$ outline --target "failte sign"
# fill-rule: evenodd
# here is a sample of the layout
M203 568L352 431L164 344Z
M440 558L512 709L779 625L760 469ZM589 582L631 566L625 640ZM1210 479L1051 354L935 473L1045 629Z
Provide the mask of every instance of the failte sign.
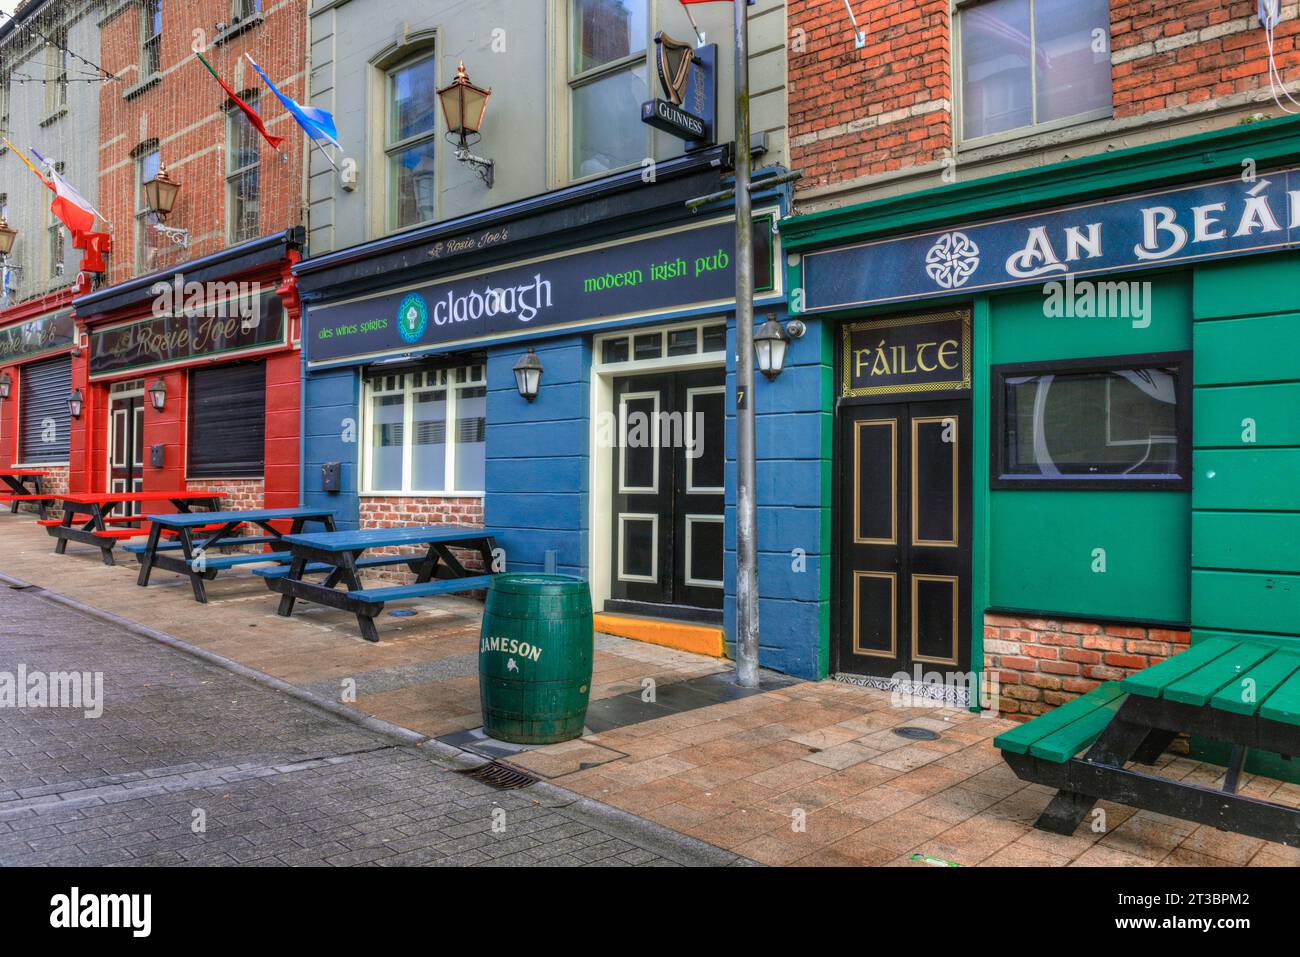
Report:
M75 338L75 326L71 311L64 311L12 325L0 330L0 364L27 359L70 346Z
M969 312L943 312L933 314L847 324L842 327L841 396L852 397L970 389L971 381L970 362L971 348Z
M1291 169L1142 194L808 253L802 256L799 313L812 313L854 306L909 301L1133 270L1293 248L1300 243L1300 170Z
M735 300L734 219L727 218L584 249L469 275L450 277L421 286L338 303L308 304L304 345L311 364L403 353L456 343L503 338L562 324L567 327L693 307L727 307ZM771 214L759 214L754 222L756 292L771 288L773 276Z

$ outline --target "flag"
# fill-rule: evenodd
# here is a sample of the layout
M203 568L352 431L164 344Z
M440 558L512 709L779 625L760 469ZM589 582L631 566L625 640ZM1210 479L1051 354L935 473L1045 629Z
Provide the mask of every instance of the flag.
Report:
M49 169L49 178L46 183L57 194L51 205L51 211L59 220L63 222L74 236L80 232L88 232L92 229L98 213L94 206L79 193L71 184L67 182L41 154L33 148L31 152Z
M19 158L42 182L45 185L53 191L55 188L53 183L40 173L31 161L9 141L5 138L3 141L13 154Z
M251 123L273 148L280 150L285 138L269 134L259 114L240 98L220 77L202 55L196 52L196 56L218 82L227 95L243 112Z
M309 106L305 106L280 92L249 54L245 53L249 63L312 140L319 142L323 140L341 148L337 138L337 132L332 115L327 111Z

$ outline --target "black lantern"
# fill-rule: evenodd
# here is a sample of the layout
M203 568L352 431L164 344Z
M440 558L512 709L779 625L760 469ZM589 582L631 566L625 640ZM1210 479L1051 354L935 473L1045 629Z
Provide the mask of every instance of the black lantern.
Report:
M9 399L12 379L9 374L6 372L0 375L0 400Z
M150 211L157 215L160 220L165 220L172 210L181 185L171 178L164 164L160 163L154 178L143 184L146 204Z
M487 103L492 91L475 85L470 80L462 61L451 84L437 91L442 107L448 131L446 138L456 146L455 154L459 162L473 166L489 189L494 185L494 161L471 154L469 148L480 139L481 126L486 110Z
M73 389L68 398L67 403L70 415L74 419L80 419L83 409L83 397L80 389Z
M17 230L11 227L3 215L0 215L0 256L8 256L12 249L17 234Z
M158 379L148 390L152 406L155 410L160 411L164 410L166 399L166 389L165 384L162 379Z
M770 316L754 335L754 347L759 369L769 380L773 380L782 372L789 340L788 336L775 317Z
M530 403L535 400L538 394L543 367L539 359L530 347L525 355L515 365L513 369L519 393Z

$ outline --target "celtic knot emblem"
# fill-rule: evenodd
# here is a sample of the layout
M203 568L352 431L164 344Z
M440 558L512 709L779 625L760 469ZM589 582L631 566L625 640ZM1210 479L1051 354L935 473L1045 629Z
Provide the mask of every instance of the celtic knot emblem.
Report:
M926 254L926 272L942 289L953 289L962 286L974 273L979 265L979 247L963 232L955 231L941 235Z

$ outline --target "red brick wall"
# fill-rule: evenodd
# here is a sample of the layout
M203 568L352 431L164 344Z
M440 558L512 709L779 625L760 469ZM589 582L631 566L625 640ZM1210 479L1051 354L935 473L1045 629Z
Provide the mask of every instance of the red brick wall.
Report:
M186 488L209 490L221 493L223 497L218 506L223 510L241 510L260 509L264 507L264 481L258 477L247 479L223 479L213 480L189 479L186 484Z
M475 527L483 527L483 499L474 497L385 497L363 496L360 500L360 528L387 528L416 525L454 524ZM405 583L413 580L413 576L399 565L391 569L375 569L368 573L381 578ZM456 549L452 552L467 569L482 570L482 562L478 553ZM388 548L370 550L367 555L413 553L411 549Z
M803 190L940 161L954 149L952 48L948 0L858 0L853 7L869 41L863 50L855 50L843 0L789 0L788 13L791 36L789 90L791 165L806 174L797 187ZM1193 106L1225 96L1269 89L1265 37L1254 16L1256 0L1112 0L1110 19L1114 117L1120 119L1169 108ZM1277 63L1284 79L1300 82L1300 4L1287 0L1276 35ZM1259 110L1275 116L1282 113L1268 96L1259 101Z
M1128 625L1106 624L1085 621L1025 618L986 613L984 633L985 671L996 672L1000 682L1000 712L1009 718L1026 720L1091 690L1104 681L1121 679L1185 649L1190 640L1188 632Z

